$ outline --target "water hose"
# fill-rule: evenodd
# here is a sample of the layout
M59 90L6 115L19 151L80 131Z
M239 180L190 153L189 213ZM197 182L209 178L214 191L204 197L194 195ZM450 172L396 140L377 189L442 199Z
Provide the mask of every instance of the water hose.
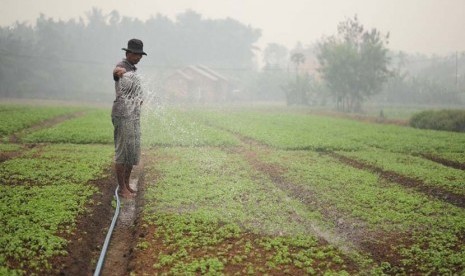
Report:
M100 272L102 268L108 247L111 237L113 231L118 217L119 216L120 206L120 200L118 194L119 186L118 184L115 190L115 195L117 203L116 209L109 229L106 236L98 262L95 271L93 275L96 276L100 275Z

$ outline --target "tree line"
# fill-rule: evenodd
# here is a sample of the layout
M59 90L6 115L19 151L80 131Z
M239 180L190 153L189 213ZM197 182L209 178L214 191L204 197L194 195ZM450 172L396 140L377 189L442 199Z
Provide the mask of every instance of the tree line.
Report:
M194 11L189 10L179 15L173 20L160 14L143 21L134 18L122 16L116 11L104 15L101 10L95 8L86 13L85 19L56 20L40 15L33 26L18 22L11 26L0 28L0 97L20 97L100 100L113 96L111 72L114 65L125 55L121 48L126 47L128 39L138 38L144 41L144 49L148 54L141 64L144 68L144 72L158 74L190 64L202 64L218 68L243 68L250 70L254 68L255 44L262 34L260 30L243 24L231 18L221 19L206 19Z
M267 83L267 88L275 81L274 87L279 87L288 105L334 105L337 110L348 112L362 112L362 104L368 100L385 105L459 105L465 103L465 52L457 52L450 55L429 57L421 54L410 54L400 51L395 51L388 48L389 40L389 33L383 34L375 28L368 29L354 16L338 23L336 34L323 38L311 45L304 47L298 44L293 50L287 50L284 46L274 43L269 44L264 53L264 69L260 79L261 83Z
M459 104L465 102L465 52L457 53L452 56L432 56L396 52L388 48L389 34L384 34L375 28L365 28L356 16L337 23L335 34L305 46L299 43L291 50L277 43L270 43L262 50L255 46L261 36L261 30L245 25L233 19L208 19L192 10L179 14L174 20L159 14L144 21L134 18L121 16L116 10L104 15L100 9L94 8L85 14L85 19L55 20L40 14L33 26L18 22L11 26L0 28L0 97L11 97L69 99L96 101L109 101L113 96L113 83L110 73L114 66L124 55L122 49L130 38L138 38L144 41L144 49L148 54L140 65L148 77L160 80L170 72L187 65L200 64L209 66L231 78L241 90L243 100L285 101L289 105L333 105L341 111L356 112L361 110L363 102L370 100L385 104ZM261 54L263 67L259 68L256 57Z

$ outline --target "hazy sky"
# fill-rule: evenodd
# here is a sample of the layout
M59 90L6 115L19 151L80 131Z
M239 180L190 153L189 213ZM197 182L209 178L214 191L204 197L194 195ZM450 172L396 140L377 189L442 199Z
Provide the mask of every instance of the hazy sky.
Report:
M120 14L145 20L158 13L174 19L176 15L190 8L205 17L213 19L231 17L243 23L262 30L262 37L257 45L263 47L270 42L276 42L291 48L299 41L304 45L312 43L324 36L328 36L336 33L337 23L357 14L360 22L367 28L376 28L383 33L391 32L389 49L406 51L410 53L418 52L428 54L448 54L458 51L465 51L465 0L99 0L0 0L0 26L10 25L17 21L33 23L40 13L56 19L85 18L85 14L93 7L100 8L105 14L116 9Z

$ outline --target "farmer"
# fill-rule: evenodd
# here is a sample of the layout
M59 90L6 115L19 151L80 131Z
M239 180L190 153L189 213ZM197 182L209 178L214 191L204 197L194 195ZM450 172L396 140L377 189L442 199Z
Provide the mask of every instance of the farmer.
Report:
M140 111L142 103L142 91L139 77L135 73L137 69L135 66L141 59L143 55L147 55L143 50L143 44L141 40L137 39L132 39L128 41L127 48L121 48L126 52L126 56L122 61L118 63L113 71L113 76L115 83L115 88L116 98L113 103L112 112L111 116L114 129L115 159L115 168L117 179L119 185L120 195L125 198L130 198L134 196L135 192L129 185L129 181L133 166L139 164L140 154Z

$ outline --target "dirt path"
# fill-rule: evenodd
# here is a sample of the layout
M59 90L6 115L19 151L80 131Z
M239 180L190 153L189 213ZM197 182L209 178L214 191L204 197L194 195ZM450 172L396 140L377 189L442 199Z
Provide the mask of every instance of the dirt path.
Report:
M137 220L142 194L138 189L142 186L143 178L143 162L137 166L135 166L130 180L130 185L134 190L138 190L136 198L132 199L124 199L120 197L121 205L120 213L115 227L112 236L108 250L105 258L105 262L100 275L116 276L123 275L128 275L131 270L129 265L135 243L135 234L137 226Z

